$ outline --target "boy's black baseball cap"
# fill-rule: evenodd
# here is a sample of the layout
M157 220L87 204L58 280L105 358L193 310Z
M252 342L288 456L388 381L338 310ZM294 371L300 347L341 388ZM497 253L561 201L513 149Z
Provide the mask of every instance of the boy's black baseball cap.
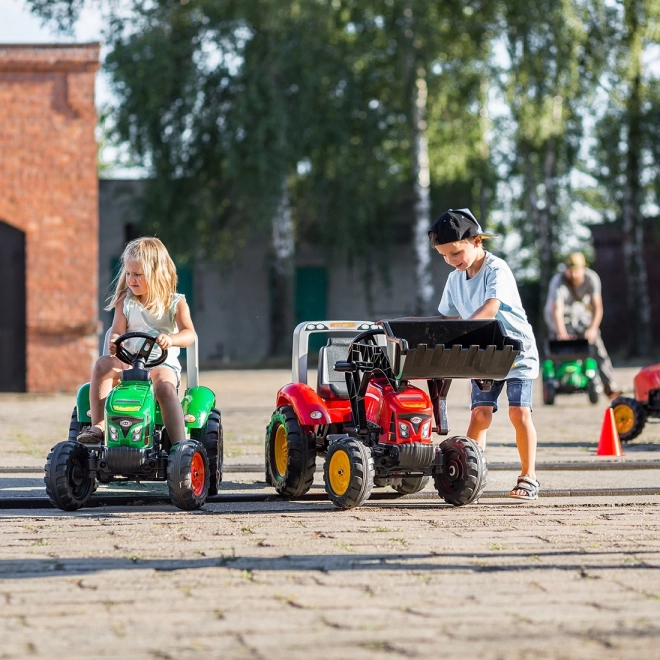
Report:
M474 216L468 208L461 209L450 209L436 218L428 235L432 246L440 245L460 241L471 237L480 236L487 238L496 238L498 235L483 230Z

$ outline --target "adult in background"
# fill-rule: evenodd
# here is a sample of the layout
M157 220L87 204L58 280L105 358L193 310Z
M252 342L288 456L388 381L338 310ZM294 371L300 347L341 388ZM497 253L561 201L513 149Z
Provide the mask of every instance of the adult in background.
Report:
M603 305L601 291L601 280L596 272L587 267L583 253L576 252L569 255L565 262L565 270L555 275L551 280L544 312L544 317L552 339L564 340L578 338L585 338L596 347L599 372L606 395L612 400L622 394L615 380L612 364L602 339L599 327L603 317Z

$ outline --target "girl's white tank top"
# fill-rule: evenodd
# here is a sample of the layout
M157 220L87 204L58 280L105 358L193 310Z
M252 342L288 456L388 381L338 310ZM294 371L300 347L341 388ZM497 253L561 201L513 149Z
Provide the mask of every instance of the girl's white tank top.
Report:
M170 305L165 311L162 317L158 318L150 312L137 300L129 292L123 302L123 312L127 320L127 332L143 332L156 337L160 334L166 334L170 335L178 331L175 319L177 307L180 300L185 299L183 294L176 293L172 296ZM180 373L181 369L178 357L180 351L179 347L171 347L168 351L168 356L164 364L169 365ZM151 355L151 359L157 359L161 354L160 348L156 346ZM129 350L138 350L139 346L129 346Z

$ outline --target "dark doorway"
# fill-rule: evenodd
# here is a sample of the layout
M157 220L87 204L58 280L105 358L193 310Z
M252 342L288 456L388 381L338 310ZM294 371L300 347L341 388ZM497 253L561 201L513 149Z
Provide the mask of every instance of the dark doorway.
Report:
M327 310L327 269L323 267L297 267L295 283L295 304L296 324L305 321L315 321L326 320ZM310 352L318 352L321 346L325 345L327 338L324 334L315 334L310 337L309 348Z
M25 267L25 236L23 232L0 221L0 387L0 391L11 392L23 392L26 388L26 296Z

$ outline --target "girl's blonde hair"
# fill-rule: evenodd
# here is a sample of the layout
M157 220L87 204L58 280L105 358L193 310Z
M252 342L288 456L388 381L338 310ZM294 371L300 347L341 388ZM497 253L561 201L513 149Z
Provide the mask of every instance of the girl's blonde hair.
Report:
M143 306L151 313L158 318L162 318L166 310L170 306L172 297L176 292L177 280L176 267L163 243L156 237L143 237L130 241L126 246L121 258L121 268L114 282L115 289L105 310L111 311L117 304L120 298L125 295L132 295L126 281L126 262L136 262L141 266L147 286L146 301Z

